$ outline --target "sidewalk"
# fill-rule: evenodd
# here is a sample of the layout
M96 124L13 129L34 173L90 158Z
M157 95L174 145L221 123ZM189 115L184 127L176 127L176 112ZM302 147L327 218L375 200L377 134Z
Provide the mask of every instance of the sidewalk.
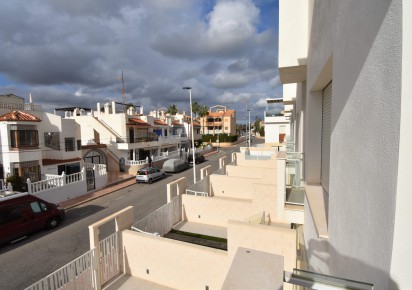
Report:
M108 183L105 188L93 191L72 199L67 200L63 202L59 203L59 206L67 210L68 209L87 202L93 200L121 189L132 185L136 183L134 175L129 177L123 177L119 179L115 178L112 182L108 181ZM213 151L204 155L209 156L218 153L218 151Z
M59 206L65 209L66 210L81 204L98 198L105 195L110 194L110 193L121 189L127 187L136 183L134 175L124 179L119 182L119 181L106 185L106 187L101 189L90 192L87 193L78 197L59 203Z

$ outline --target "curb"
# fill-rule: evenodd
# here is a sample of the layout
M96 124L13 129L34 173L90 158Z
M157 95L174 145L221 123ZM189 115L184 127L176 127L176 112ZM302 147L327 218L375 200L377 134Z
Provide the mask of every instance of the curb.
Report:
M76 198L65 201L60 203L59 206L67 210L82 204L96 199L109 194L113 192L127 187L132 185L136 182L134 181L135 177L132 176L132 177L119 181L106 185L105 187L95 191L89 192ZM108 190L115 186L119 186L119 187L112 190ZM102 192L100 194L92 195L100 191ZM64 203L68 203L65 207ZM77 202L76 199L80 199Z

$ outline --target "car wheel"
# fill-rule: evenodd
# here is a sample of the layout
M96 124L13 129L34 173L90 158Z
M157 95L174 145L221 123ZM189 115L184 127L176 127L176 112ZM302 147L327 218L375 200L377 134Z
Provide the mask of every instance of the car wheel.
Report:
M165 178L165 174L162 174L161 178L164 179Z
M56 228L59 224L60 222L60 218L56 217L52 217L54 218L50 218L47 222L47 229L52 229Z
M152 184L153 181L151 180L153 179L149 179L148 182L150 184Z

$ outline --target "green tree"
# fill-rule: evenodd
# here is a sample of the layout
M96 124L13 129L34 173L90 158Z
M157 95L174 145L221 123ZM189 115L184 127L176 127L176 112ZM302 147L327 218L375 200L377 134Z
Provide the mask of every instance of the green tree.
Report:
M193 102L195 103L192 103L192 111L195 116L198 116L200 108L200 106L197 102Z
M176 115L179 111L176 106L177 105L170 105L167 109L166 113L170 114L171 115Z
M256 135L256 133L260 133L261 129L261 122L262 120L260 118L256 117L256 119L254 123L254 127L253 131Z

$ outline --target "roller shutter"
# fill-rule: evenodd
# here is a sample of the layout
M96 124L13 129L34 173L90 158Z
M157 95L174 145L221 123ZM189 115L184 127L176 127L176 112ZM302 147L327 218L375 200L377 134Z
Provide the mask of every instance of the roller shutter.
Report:
M331 111L332 105L331 107L332 97L332 81L323 89L322 98L322 129L321 152L321 183L325 191L329 194L329 183L330 161L330 150L331 128Z

